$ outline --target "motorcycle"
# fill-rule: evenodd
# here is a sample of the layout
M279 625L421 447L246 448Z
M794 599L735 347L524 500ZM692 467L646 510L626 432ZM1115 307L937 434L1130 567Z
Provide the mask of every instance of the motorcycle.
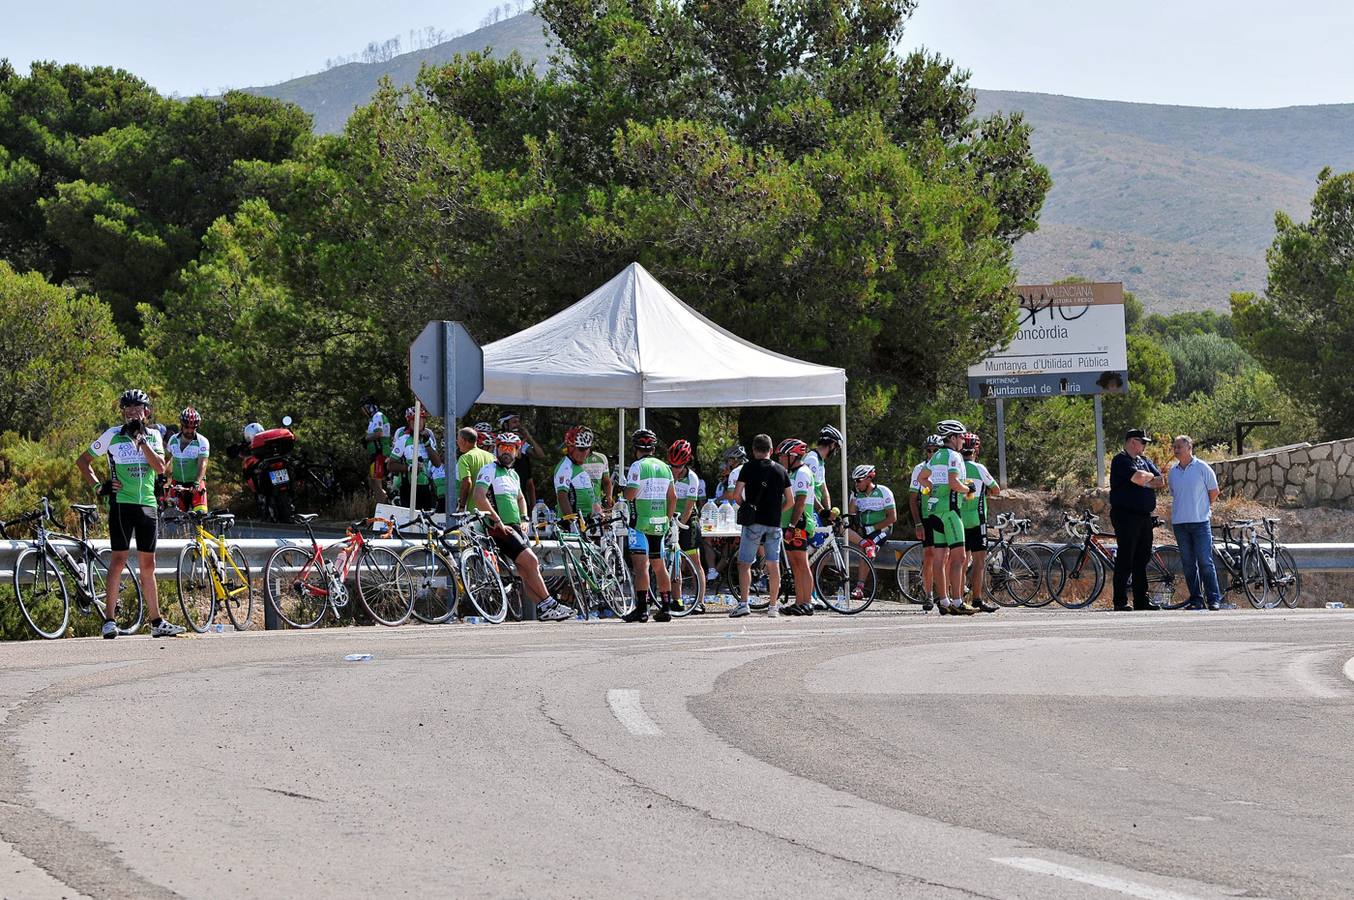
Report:
M259 518L275 522L291 522L294 514L294 477L296 465L292 455L297 440L290 428L293 421L290 416L284 416L280 427L265 430L252 438L243 461L246 486L255 494Z

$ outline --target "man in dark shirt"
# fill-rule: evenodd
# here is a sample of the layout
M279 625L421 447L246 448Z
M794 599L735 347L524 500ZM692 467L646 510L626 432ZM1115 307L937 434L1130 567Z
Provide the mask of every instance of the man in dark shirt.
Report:
M1112 458L1110 470L1110 514L1117 542L1113 581L1113 609L1122 611L1151 609L1147 596L1147 565L1153 546L1153 515L1156 503L1156 490L1166 486L1166 479L1152 462L1142 455L1150 439L1142 429L1130 429L1125 433L1124 450ZM1127 587L1131 576L1133 587L1133 605L1129 607Z
M742 465L730 499L738 506L737 521L742 527L738 558L740 589L740 603L729 613L730 617L748 616L752 565L756 561L759 547L763 549L771 599L767 616L777 616L776 599L779 595L782 512L794 504L790 476L781 465L770 459L772 440L768 435L758 434L752 443L753 459Z

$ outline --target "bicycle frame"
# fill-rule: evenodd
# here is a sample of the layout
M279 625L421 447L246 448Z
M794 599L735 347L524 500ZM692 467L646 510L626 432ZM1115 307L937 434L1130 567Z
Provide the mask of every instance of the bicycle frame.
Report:
M228 550L225 535L228 528L223 530L219 536L207 530L205 524L213 518L211 516L193 518L194 534L193 539L197 545L209 574L217 601L223 603L231 597L250 590L249 580L244 573L236 564ZM231 591L227 591L225 585L225 564L228 564L240 581L241 586Z

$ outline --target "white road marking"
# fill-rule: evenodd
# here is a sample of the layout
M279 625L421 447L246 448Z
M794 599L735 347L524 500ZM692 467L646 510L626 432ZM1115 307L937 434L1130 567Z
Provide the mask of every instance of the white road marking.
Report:
M648 716L640 701L640 691L631 689L612 689L607 691L607 701L616 719L632 734L639 736L660 736L664 733Z
M740 651L771 647L787 647L800 646L799 642L776 641L776 642L744 643L733 643L710 647L694 648L694 652L710 653L717 652Z
M1193 896L1122 879L1080 870L1036 858L1011 857L1007 858L992 858L991 861L1033 873L1053 876L1148 900L1197 900Z
M1343 669L1344 673L1347 679L1354 682L1354 657L1345 662Z

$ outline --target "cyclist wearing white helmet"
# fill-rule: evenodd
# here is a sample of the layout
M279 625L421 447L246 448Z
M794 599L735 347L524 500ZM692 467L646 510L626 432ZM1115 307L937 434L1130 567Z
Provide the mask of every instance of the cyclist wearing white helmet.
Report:
M544 621L563 621L574 617L577 611L552 597L540 573L539 561L530 548L525 536L528 509L514 465L523 442L516 433L502 432L496 436L496 460L483 467L477 475L473 498L476 508L489 515L493 523L489 533L502 555L511 561L521 578L528 597L536 603L537 618Z
M565 439L565 456L554 470L553 481L556 497L557 514L562 518L576 513L581 519L600 514L602 507L595 482L585 463L593 444L592 430L575 427L568 430Z
M85 479L101 497L107 497L111 555L108 566L108 587L102 636L108 639L116 638L120 632L115 620L117 599L121 596L121 580L133 538L136 542L142 586L153 637L173 636L183 632L184 628L164 620L159 609L155 562L158 522L155 477L168 471L159 431L146 425L151 406L150 397L141 389L129 389L119 399L123 425L106 429L77 460L77 466ZM110 465L109 479L101 479L93 470L92 461L95 456L108 456Z
M391 426L389 420L380 409L375 398L368 395L362 399L359 405L364 415L368 417L364 439L364 443L369 459L368 473L369 489L378 502L383 502L386 498L384 488L387 461L392 449L391 440Z
M933 579L938 592L937 602L941 614L973 615L977 610L963 602L964 570L966 559L964 531L959 501L975 491L965 479L966 472L963 458L959 451L967 429L958 420L948 419L937 424L936 433L944 443L929 460L924 473L931 490L927 503L927 515L931 525L936 554Z
M847 531L849 544L860 544L867 557L872 557L877 547L888 539L891 527L897 522L898 516L894 495L888 487L877 483L877 469L872 465L857 465L852 472L853 488L848 505L848 512L855 527ZM853 589L853 599L863 599L868 570L863 559L857 570L857 580Z
M921 462L913 468L909 488L909 503L916 539L922 541L923 551L922 577L923 587L923 611L928 612L933 608L935 580L934 567L936 555L933 536L925 508L930 492L929 481L923 485L921 478L932 455L941 447L943 442L938 435L932 434L927 437L924 443L924 454Z
M826 462L841 446L845 438L835 426L825 425L818 434L815 449L809 451L804 457L803 464L813 475L815 487L814 507L818 514L819 523L826 524L830 521L832 507L830 493L826 480Z
M577 427L577 436L588 441L589 451L582 464L592 479L595 490L600 487L600 494L603 499L603 506L612 506L614 496L614 483L611 476L608 458L598 449L594 432L587 426L581 425Z

